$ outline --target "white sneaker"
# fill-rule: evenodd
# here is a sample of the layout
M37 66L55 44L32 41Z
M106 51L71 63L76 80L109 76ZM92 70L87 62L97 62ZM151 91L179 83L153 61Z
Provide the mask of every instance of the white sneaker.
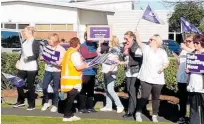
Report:
M73 121L77 121L82 119L81 118L76 116L72 116L74 117L71 117Z
M104 107L99 110L101 111L112 111L112 108L108 108Z
M153 115L152 117L152 121L156 123L157 121L158 123L157 115Z
M57 112L57 107L56 106L52 106L51 110L49 111L53 112Z
M117 107L117 113L122 113L124 109L124 107Z
M141 114L142 113L138 112L136 114L136 121L138 122L142 122Z
M50 104L48 103L44 103L43 108L42 106L41 111L43 111L47 110L50 106Z
M72 122L73 121L72 117L68 118L63 118L63 120L61 121L66 122Z

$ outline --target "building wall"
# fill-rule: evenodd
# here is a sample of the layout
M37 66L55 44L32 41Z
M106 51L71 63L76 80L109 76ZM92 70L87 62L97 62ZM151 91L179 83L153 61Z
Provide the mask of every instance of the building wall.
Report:
M169 26L167 20L167 16L168 12L166 11L156 11L156 12L159 16L165 23L165 25L156 24L142 19L140 21L141 16L142 18L143 11L137 10L129 10L125 11L116 11L114 16L108 16L108 24L113 26L113 34L118 36L121 42L122 40L123 42L124 33L127 31L135 31L136 27L136 25L139 32L140 32L142 41L147 42L149 38L150 37L154 34L160 34L163 39L168 39L168 28ZM139 25L138 23L139 20L140 20Z

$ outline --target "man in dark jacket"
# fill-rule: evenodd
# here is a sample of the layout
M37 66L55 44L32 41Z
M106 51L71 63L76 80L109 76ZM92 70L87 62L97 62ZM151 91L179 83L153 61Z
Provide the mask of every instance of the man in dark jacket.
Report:
M88 68L83 70L83 80L82 89L79 96L79 105L80 113L85 113L96 112L94 108L94 93L95 79L96 71L98 71L94 68ZM85 32L84 36L85 42L81 45L80 52L82 56L85 60L86 62L90 62L91 61L98 55L96 51L97 47L97 43L92 41L87 40L87 33Z

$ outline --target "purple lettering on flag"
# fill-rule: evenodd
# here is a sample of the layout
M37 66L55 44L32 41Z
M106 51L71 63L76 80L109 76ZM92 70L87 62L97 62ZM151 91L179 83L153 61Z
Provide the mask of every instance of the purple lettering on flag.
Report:
M60 52L58 51L53 50L45 46L43 49L43 54L42 55L45 60L49 62L54 62L59 61L60 56Z
M204 73L204 54L187 54L187 57L186 66L189 70L191 72L200 73Z

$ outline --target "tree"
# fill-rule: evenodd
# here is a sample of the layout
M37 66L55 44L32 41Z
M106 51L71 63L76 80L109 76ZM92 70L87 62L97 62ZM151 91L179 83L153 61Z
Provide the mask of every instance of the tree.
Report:
M184 17L185 18L197 27L199 27L202 19L203 19L204 15L204 11L203 6L201 6L200 2L190 1L184 1L186 2L181 2L175 3L175 7L174 11L169 19L169 29L171 32L176 31L176 32L180 32L181 27L180 26L180 17Z
M204 33L204 17L201 22L199 27L200 31Z

